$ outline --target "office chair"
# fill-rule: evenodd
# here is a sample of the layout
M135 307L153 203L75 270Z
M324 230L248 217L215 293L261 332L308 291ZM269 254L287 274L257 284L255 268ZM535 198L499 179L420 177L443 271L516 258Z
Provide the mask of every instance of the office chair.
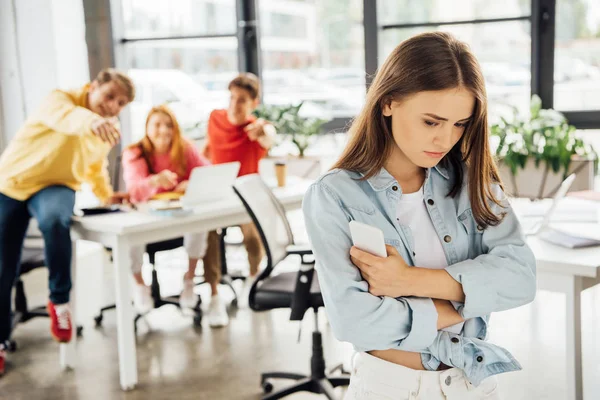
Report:
M41 237L27 237L25 243L21 257L21 263L18 277L15 283L14 304L14 308L12 316L12 324L11 335L18 324L26 322L37 317L49 317L45 305L33 308L29 308L23 281L21 277L30 272L38 268L45 267L45 263L43 243ZM6 348L11 352L17 350L17 343L9 337ZM82 326L76 325L76 332L77 336L81 336L83 328Z
M152 266L151 293L154 305L154 309L159 308L165 305L174 305L179 308L179 295L175 295L166 297L162 297L156 269L155 265L156 253L166 251L173 250L183 246L183 237L149 244L146 247L146 253L148 253L149 261ZM198 301L194 308L194 325L200 326L202 321L201 298L198 296ZM116 308L116 304L111 304L100 309L98 314L94 318L96 327L100 327L102 324L104 312ZM134 321L137 331L137 321L144 315L140 314L136 314Z
M234 185L234 191L238 195L257 228L267 256L267 265L260 273L250 289L249 304L253 311L264 311L279 308L291 308L290 321L301 321L306 311L312 308L314 312L315 325L312 337L311 376L282 372L261 373L261 384L265 395L262 400L271 400L278 399L297 392L304 391L325 395L329 399L336 399L333 391L335 387L349 385L349 376L345 375L333 377L327 374L323 353L321 333L318 329L318 309L324 305L312 257L312 249L295 245L293 235L283 207L258 175L254 174L239 178ZM283 272L273 276L273 272L279 263L291 255L300 256L300 266L298 272ZM273 386L270 380L280 378L298 381L291 386L271 394ZM334 371L342 368L338 366Z

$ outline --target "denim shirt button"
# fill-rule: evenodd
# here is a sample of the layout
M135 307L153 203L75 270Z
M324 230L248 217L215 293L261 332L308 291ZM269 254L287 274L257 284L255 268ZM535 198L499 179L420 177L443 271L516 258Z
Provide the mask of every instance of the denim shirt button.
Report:
M477 229L476 227L477 231L478 231L480 232L484 230L482 226L478 225L477 224Z
M450 235L446 235L445 237L444 235L444 240L446 243L450 243L452 239Z
M451 337L451 342L457 344L455 343L459 343L459 339L457 337L453 337L452 339Z
M432 199L428 199L427 202L429 205L434 205L434 200Z
M451 380L452 382L451 376L447 376L445 380L445 384L448 386L452 385L451 384Z
M395 184L392 188L393 191L397 191L398 190L398 186L395 186Z
M482 356L478 356L476 360L477 360L477 362L481 363L483 361L483 357Z

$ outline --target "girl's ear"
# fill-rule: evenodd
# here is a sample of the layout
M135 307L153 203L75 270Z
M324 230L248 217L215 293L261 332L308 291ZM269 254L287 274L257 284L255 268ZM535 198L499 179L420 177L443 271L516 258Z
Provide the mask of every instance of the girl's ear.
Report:
M387 117L390 117L392 114L392 99L389 97L385 97L382 101L383 106L382 107L383 115Z

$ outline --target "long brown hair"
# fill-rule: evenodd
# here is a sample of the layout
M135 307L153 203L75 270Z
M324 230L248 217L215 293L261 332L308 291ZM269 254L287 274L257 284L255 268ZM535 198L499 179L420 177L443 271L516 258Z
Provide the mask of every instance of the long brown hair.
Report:
M462 87L470 91L476 99L472 119L458 143L441 161L443 167L451 167L454 176L452 188L447 195L454 198L460 191L463 181L463 162L467 167L469 198L475 220L480 226L497 225L503 217L492 211L492 203L500 205L492 190L492 183L501 183L489 146L488 135L487 98L484 80L479 64L467 45L447 33L433 32L415 36L403 42L393 50L379 70L368 91L365 106L350 127L351 138L342 155L334 167L363 173L365 180L375 175L383 168L395 145L391 128L391 117L384 116L382 108L393 100L398 101L412 94L423 91L434 91Z
M170 151L170 157L172 164L176 166L176 172L180 178L184 177L187 170L187 166L185 156L185 142L181 136L180 128L177 120L171 109L165 105L160 105L152 108L149 112L145 123L146 131L144 136L140 141L129 146L129 149L138 149L140 153L139 157L143 158L146 163L150 174L156 173L152 167L151 158L154 153L154 146L148 136L148 124L152 116L157 113L162 113L170 118L173 126L173 134Z

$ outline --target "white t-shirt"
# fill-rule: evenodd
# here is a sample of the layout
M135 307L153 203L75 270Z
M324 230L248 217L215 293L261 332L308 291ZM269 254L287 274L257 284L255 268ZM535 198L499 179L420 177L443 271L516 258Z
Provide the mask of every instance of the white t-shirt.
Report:
M409 227L412 231L414 247L414 258L416 266L431 269L444 269L448 267L446 257L440 240L436 232L426 207L423 191L423 187L416 192L412 193L403 193L398 202L396 216L399 224ZM459 334L462 330L464 323L460 323L444 329L446 331Z

